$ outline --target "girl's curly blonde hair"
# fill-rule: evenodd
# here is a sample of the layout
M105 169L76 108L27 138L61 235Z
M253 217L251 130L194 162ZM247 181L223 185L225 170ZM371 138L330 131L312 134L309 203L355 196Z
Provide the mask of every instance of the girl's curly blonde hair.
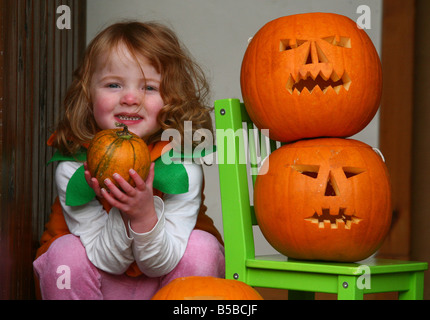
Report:
M212 130L212 121L210 115L211 108L206 105L209 89L205 76L202 70L193 60L187 51L180 43L174 32L165 26L154 22L144 23L133 21L113 24L98 34L87 47L82 63L75 72L73 81L66 94L64 101L65 113L63 118L57 126L55 139L53 145L65 154L75 154L83 144L89 142L100 128L98 128L93 115L93 108L90 93L90 85L98 57L116 48L121 44L125 45L134 57L143 56L147 58L154 67L161 75L160 93L165 105L160 111L157 119L161 129L149 138L147 142L152 143L161 140L162 131L168 129L176 129L180 134L182 143L188 135L184 135L184 121L192 121L192 137L195 131L202 128Z

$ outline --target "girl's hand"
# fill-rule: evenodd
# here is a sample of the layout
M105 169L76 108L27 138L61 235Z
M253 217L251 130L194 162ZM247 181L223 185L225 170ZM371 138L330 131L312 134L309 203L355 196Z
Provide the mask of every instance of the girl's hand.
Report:
M103 188L99 190L101 194L109 203L109 204L119 209L130 222L132 229L137 233L142 233L150 231L158 221L154 206L153 193L152 187L154 176L154 163L152 163L150 169L147 179L144 181L132 168L129 173L135 183L136 187L132 187L125 179L118 174L114 174L113 177L122 189L121 191L114 183L107 178L104 182L109 190L109 192Z
M90 173L88 169L88 165L87 162L84 162L84 167L85 171L84 172L85 178L88 184L95 192L97 196L101 198L103 197L102 195L100 186L96 178L93 178Z

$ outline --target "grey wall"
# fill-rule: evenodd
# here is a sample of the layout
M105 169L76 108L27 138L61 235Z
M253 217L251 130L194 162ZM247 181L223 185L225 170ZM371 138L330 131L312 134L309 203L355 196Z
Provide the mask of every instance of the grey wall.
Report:
M241 62L249 39L266 23L278 17L305 12L331 12L345 15L356 21L363 14L356 9L361 5L369 6L371 15L370 28L366 30L380 53L381 38L382 0L216 0L87 0L87 37L88 41L92 39L98 31L111 24L123 19L137 19L143 21L154 20L165 24L174 29L182 41L205 71L210 81L212 92L211 99L234 98L241 98L239 78ZM208 208L208 213L214 220L218 228L222 231L222 223L217 166L204 167L206 180L206 204ZM378 146L379 115L361 132L353 137L376 147ZM257 234L256 252L269 254L275 252L264 240L261 235Z

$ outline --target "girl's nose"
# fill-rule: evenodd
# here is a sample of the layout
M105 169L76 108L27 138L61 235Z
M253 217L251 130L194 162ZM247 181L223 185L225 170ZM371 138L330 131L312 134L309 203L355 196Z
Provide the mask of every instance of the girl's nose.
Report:
M125 92L124 93L121 98L121 104L131 106L141 105L141 94L138 92L134 90L129 90Z

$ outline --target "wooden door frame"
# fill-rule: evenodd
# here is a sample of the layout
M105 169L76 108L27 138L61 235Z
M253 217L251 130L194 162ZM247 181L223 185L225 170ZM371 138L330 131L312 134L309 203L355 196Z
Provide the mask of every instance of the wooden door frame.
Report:
M414 51L415 7L415 0L383 0L382 49L381 57L383 73L383 89L380 113L380 124L379 141L380 149L384 155L391 179L392 187L393 217L392 226L389 234L379 252L379 256L387 258L402 259L409 260L411 248L411 221L412 157L412 129L413 115Z
M0 0L0 49L2 53L0 60L1 75L0 79L1 151L0 228L0 299L30 299L34 297L33 260L56 193L53 184L53 167L46 167L46 163L52 155L53 151L45 145L62 111L62 101L65 92L71 81L73 72L85 47L86 21L86 0L43 0L33 1ZM57 13L57 8L61 5L69 6L71 14L71 29L59 27L55 24L63 12Z

